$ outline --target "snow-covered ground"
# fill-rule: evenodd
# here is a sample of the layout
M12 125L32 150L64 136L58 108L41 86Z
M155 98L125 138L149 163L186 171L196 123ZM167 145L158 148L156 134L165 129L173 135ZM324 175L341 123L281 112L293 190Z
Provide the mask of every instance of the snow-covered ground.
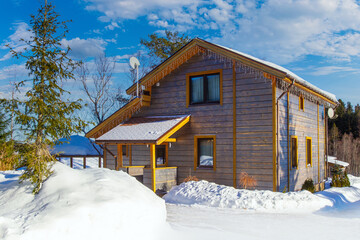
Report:
M158 197L150 190L136 180L125 173L104 169L94 169L78 170L72 169L60 163L55 163L54 168L54 173L49 179L45 181L39 194L35 196L31 193L31 186L27 183L19 185L18 178L22 171L10 171L0 172L0 239L10 240L15 239L94 239L159 239L157 233L168 228L166 221L166 209L164 200Z
M293 193L275 193L268 191L257 191L237 190L233 188L214 184L205 181L185 183L172 189L169 194L164 197L167 202L167 220L177 233L175 239L248 239L327 239L360 239L360 179L350 175L351 187L345 188L333 188L314 194L305 191Z
M350 176L351 188L332 188L312 195L306 191L293 193L274 193L270 191L254 191L240 190L203 181L186 183L174 188L164 198L167 203L137 181L123 172L97 168L96 160L93 168L82 169L81 161L78 171L58 162L54 167L54 174L44 183L43 188L38 195L32 196L30 184L18 184L18 178L22 171L10 171L0 172L0 239L10 240L17 239L155 239L163 240L170 239L211 239L324 239L360 239L360 178Z

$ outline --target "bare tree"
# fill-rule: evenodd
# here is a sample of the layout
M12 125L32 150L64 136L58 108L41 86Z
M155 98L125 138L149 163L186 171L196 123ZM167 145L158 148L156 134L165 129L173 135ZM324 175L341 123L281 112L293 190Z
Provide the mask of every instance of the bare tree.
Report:
M114 71L115 65L115 59L103 56L96 57L95 59L93 68L89 69L89 64L83 63L78 69L77 74L82 83L83 89L87 97L89 102L88 107L96 124L103 122L111 113L127 101L127 100L122 94L120 88L114 86L112 80L112 76Z

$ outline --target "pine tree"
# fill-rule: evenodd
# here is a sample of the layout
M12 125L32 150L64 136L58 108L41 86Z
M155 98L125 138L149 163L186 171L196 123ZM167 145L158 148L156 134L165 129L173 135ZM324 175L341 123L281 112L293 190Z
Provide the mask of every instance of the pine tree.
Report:
M181 36L178 31L173 32L165 30L165 37L161 37L156 34L156 33L149 35L150 40L141 39L140 43L149 49L149 52L150 56L154 57L159 59L159 61L163 61L165 60L181 48L191 40L191 38L182 34Z
M26 100L23 101L17 100L14 113L16 123L20 124L23 131L26 137L25 143L20 147L19 152L22 165L27 167L25 173L21 176L21 180L29 179L34 185L33 193L38 193L44 180L51 174L51 167L55 159L50 153L48 148L52 146L54 140L64 137L68 137L74 132L79 132L83 128L85 123L79 118L73 116L74 112L82 107L80 100L74 101L64 100L68 92L61 87L62 81L74 78L73 72L77 64L68 57L69 47L65 52L61 47L60 41L64 38L68 30L66 25L67 21L58 21L59 14L54 11L54 6L45 0L45 4L39 7L37 15L31 15L31 19L30 24L33 35L30 40L22 40L26 43L27 47L23 52L17 52L11 48L12 56L26 58L26 69L28 70L32 86L30 90L26 92ZM17 85L22 86L26 84L24 80Z

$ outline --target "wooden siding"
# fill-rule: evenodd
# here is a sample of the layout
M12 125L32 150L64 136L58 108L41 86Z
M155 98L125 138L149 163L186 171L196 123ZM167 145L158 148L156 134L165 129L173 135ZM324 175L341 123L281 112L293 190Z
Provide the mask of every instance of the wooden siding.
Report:
M231 186L233 185L233 91L233 73L231 64L223 64L211 59L207 59L200 56L195 56L170 75L161 80L159 86L152 86L151 105L147 107L143 107L137 115L138 116L170 115L191 114L190 122L171 137L177 137L177 142L171 144L168 155L169 159L168 166L178 166L178 183L182 182L188 175L194 175L201 179ZM257 78L252 74L239 71L236 75L236 139L237 143L236 148L237 152L236 157L237 175L244 171L255 178L259 184L256 188L272 190L273 179L272 170L272 100L271 83L262 78ZM215 70L216 69L223 69L223 104L191 105L186 109L186 74L203 71ZM212 169L194 169L194 138L198 135L216 135L216 172ZM132 157L133 165L150 165L150 149L144 146L133 146Z
M299 109L299 97L291 94L289 96L289 124L290 136L293 135L298 137L298 169L292 169L290 165L290 185L288 188L288 153L287 122L287 97L285 94L279 102L279 150L280 166L278 170L279 174L278 181L279 191L288 190L300 190L302 185L307 178L312 178L315 184L323 181L325 177L324 174L324 164L325 158L324 154L325 142L324 107L319 104L319 115L318 117L318 105L305 99L304 102L304 110ZM312 166L306 166L306 137L312 137ZM277 97L282 94L283 90L277 89ZM319 171L321 175L317 175ZM319 127L319 135L318 132L318 125ZM319 124L317 123L319 117Z
M117 151L117 145L115 144L107 144L106 147L108 150L106 154L107 167L106 165L106 167L110 169L115 170L116 163L114 162L116 161L113 155L117 156L118 152ZM124 155L123 156L123 166L128 166L129 164L129 158L130 154L128 156ZM134 148L134 146L131 147ZM130 151L128 152L130 153Z

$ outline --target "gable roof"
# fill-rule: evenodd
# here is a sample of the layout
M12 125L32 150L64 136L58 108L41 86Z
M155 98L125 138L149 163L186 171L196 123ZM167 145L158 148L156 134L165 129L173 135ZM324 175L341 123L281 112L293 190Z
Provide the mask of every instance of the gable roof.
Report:
M262 71L265 77L273 79L280 79L289 83L295 82L293 85L318 97L332 105L336 105L338 103L335 95L327 92L311 84L298 76L287 69L273 63L259 59L250 55L225 47L197 38L195 38L167 59L160 64L147 74L143 78L139 80L139 85L141 85L148 89L197 54L204 53L208 50L226 57L250 67ZM140 109L143 105L142 98L136 97L126 105L117 111L103 122L95 127L86 134L87 137L92 137L97 138L131 117L133 113ZM136 84L134 84L126 90L127 95L131 95L136 93Z
M257 58L239 51L206 41L202 39L195 38L178 51L156 67L139 81L139 84L147 87L151 86L161 79L156 76L162 71L166 71L161 75L167 75L166 72L170 72L172 68L171 64L179 58L181 58L184 53L190 49L198 47L200 49L194 52L204 51L208 49L243 63L251 67L261 70L265 73L272 75L285 81L292 82L293 79L296 86L308 91L311 93L320 95L319 97L333 105L337 104L336 96L319 88L300 77L289 70L276 64L266 61ZM134 84L126 90L127 94L133 94L136 90L136 84ZM165 68L171 68L168 70Z

